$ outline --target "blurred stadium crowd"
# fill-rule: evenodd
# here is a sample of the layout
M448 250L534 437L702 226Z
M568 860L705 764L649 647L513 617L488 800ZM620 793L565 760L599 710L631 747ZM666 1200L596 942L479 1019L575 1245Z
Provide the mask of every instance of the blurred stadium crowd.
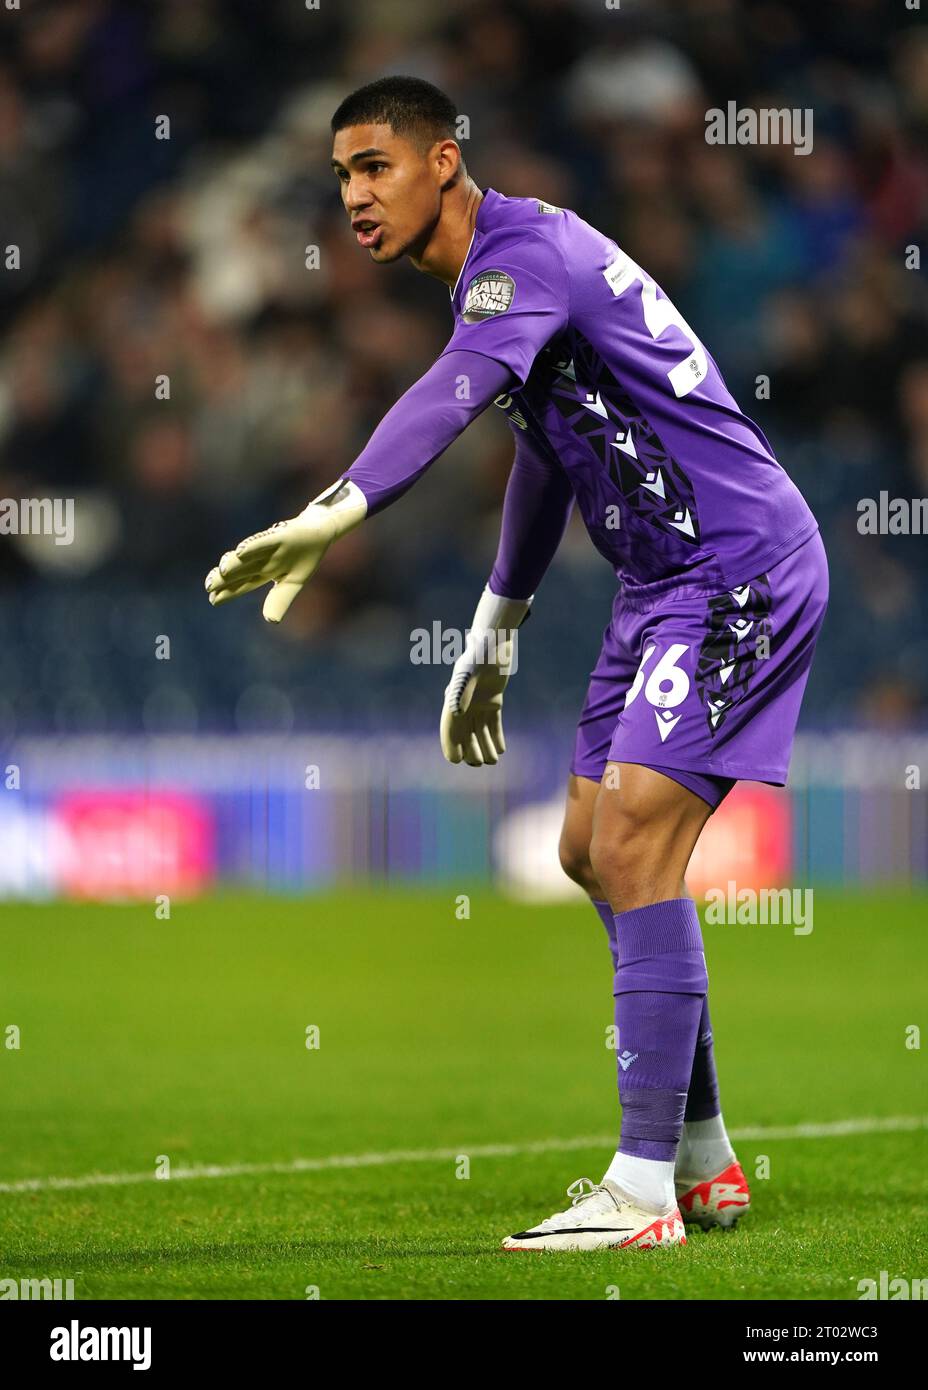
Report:
M860 536L856 504L881 492L910 499L928 493L928 304L923 271L907 266L907 247L927 245L928 31L920 14L872 0L820 6L774 0L625 0L613 10L594 0L446 0L362 0L307 9L300 0L58 0L0 12L0 245L21 247L21 267L0 270L0 497L75 496L79 531L72 547L26 537L0 539L0 730L275 728L399 711L436 717L446 671L423 672L407 660L413 627L465 625L491 566L513 442L502 415L489 409L398 504L336 546L279 631L264 628L256 598L212 612L201 589L206 570L239 538L295 512L350 464L383 414L444 348L452 327L445 288L403 262L378 269L353 241L330 167L330 115L346 93L379 75L412 72L444 88L471 122L463 153L478 185L575 208L647 267L709 346L741 406L759 422L818 515L831 559L832 607L807 699L807 722L917 723L928 707L928 566L924 536ZM615 580L575 520L542 590L522 655L520 710L576 714L607 618ZM707 107L813 108L814 150L803 158L784 146L708 146ZM155 637L171 637L171 662L155 663ZM170 400L156 400L155 379L170 377ZM154 138L160 115L170 116L170 139ZM320 268L305 267L308 245L320 247ZM770 378L769 399L755 398L757 376Z

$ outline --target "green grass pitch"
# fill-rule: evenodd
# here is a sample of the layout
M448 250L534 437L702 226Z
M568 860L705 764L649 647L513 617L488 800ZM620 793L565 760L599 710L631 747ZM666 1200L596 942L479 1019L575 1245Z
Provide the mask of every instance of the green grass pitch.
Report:
M467 919L458 917L455 889L340 892L300 900L235 894L174 906L169 922L156 919L153 906L6 905L0 918L0 1278L73 1278L76 1298L303 1299L314 1288L323 1299L551 1299L858 1298L858 1279L926 1276L926 1128L821 1137L753 1137L735 1144L754 1191L754 1210L734 1232L691 1233L687 1246L669 1251L504 1255L499 1239L561 1207L569 1181L602 1176L617 1127L614 1061L604 1041L612 1016L610 962L601 923L587 904L533 908L474 891ZM797 937L788 926L706 926L705 937L723 1107L730 1129L763 1128L928 1114L924 1053L906 1044L906 1029L924 1021L928 897L909 894L817 894L812 934ZM142 1180L26 1188L23 1181L93 1175L148 1175ZM285 1170L294 1161L340 1156L376 1156L354 1165ZM203 1165L257 1170L186 1179L182 1171ZM162 1154L176 1176L153 1180ZM319 1047L305 1046L308 1026L319 1028ZM770 1176L752 1177L766 1155Z

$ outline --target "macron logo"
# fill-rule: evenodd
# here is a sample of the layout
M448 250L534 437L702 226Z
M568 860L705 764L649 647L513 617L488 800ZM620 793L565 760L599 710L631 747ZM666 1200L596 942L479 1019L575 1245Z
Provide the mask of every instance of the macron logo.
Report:
M630 1054L626 1049L622 1054L617 1057L618 1063L622 1068L626 1072L633 1062L638 1058L639 1054Z
M50 1359L57 1361L132 1361L134 1370L148 1370L151 1364L151 1329L134 1327L81 1327L77 1319L72 1319L68 1327L60 1326L51 1329Z

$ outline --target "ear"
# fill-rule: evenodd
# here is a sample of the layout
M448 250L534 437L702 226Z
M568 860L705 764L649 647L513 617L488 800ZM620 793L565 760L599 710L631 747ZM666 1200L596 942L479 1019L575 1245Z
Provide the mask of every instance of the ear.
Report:
M448 138L438 143L437 150L437 157L438 169L443 187L449 186L456 178L463 162L460 148L456 141Z

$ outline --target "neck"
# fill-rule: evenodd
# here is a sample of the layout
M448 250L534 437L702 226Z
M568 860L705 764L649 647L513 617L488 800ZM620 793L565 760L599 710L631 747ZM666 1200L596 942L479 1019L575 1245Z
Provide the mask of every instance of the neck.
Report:
M410 255L409 259L416 268L441 280L450 288L455 285L467 255L475 227L477 214L484 195L470 177L447 192L444 196L438 221L421 255Z

